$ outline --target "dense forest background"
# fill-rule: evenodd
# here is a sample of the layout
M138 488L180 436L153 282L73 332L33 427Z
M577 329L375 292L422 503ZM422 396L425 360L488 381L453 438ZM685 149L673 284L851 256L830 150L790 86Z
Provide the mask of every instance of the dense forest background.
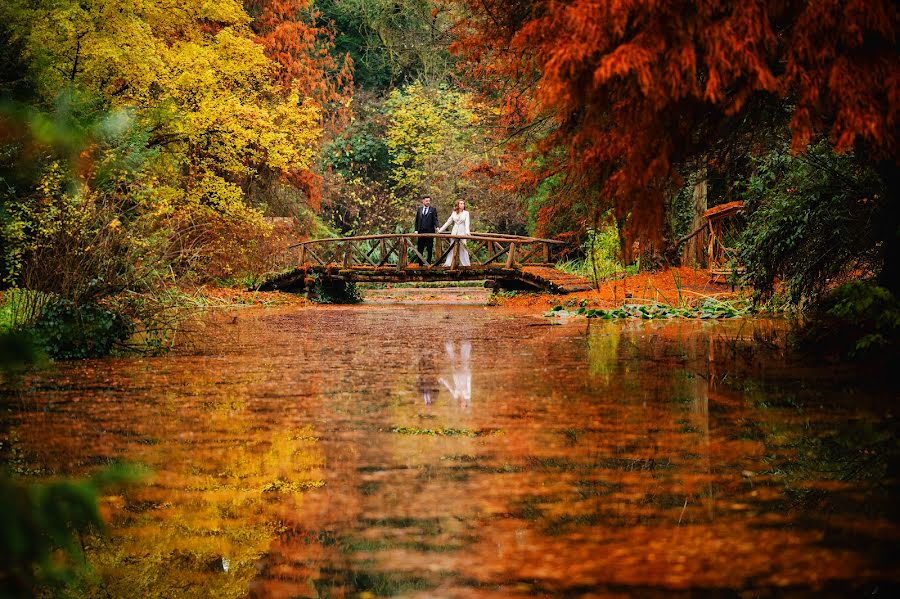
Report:
M180 3L167 0L9 0L0 9L0 184L2 239L0 262L7 328L50 318L65 324L73 312L126 338L138 327L152 336L186 287L212 282L243 286L277 265L278 250L296 238L408 231L419 197L430 194L444 219L455 199L467 199L475 230L557 237L571 242L570 267L602 277L615 276L631 262L648 269L702 261L702 254L677 240L696 226L701 211L727 201L745 201L745 222L738 245L747 283L761 303L775 297L794 306L809 306L841 282L866 280L885 292L880 302L893 305L898 285L897 120L900 86L897 64L898 7L885 0L609 3L500 0L227 0Z

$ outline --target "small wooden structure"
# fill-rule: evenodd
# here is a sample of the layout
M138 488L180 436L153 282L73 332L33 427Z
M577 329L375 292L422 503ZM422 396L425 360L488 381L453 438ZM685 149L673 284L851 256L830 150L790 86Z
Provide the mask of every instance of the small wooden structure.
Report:
M559 241L530 237L495 234L476 234L465 236L454 236L439 234L391 234L309 240L288 249L297 254L290 259L296 268L272 278L264 283L261 289L277 289L289 291L302 291L315 279L337 282L385 282L487 280L490 286L507 287L523 286L557 292L567 292L592 288L590 282L558 271L552 266L555 250L565 244ZM417 248L417 241L423 238L433 239L435 243L434 263L429 263ZM460 266L460 255L464 240L470 260L470 266Z
M678 247L698 235L706 234L706 253L707 265L711 278L725 278L737 272L743 272L743 267L737 265L738 250L732 247L740 222L736 217L742 214L744 206L743 201L734 201L721 204L707 210L702 214L703 224L692 232L678 240Z
M528 237L494 234L475 234L467 236L453 236L441 234L393 234L320 239L303 242L291 247L299 250L299 263L324 266L339 263L345 268L394 266L399 269L406 269L411 263L409 259L412 253L413 262L421 263L423 268L431 270L457 269L463 240L473 266L486 266L502 264L509 268L529 264L550 264L554 246L563 245L560 241ZM423 238L432 238L435 243L435 262L428 265L424 256L418 252L417 241ZM451 262L448 268L444 264L449 256Z

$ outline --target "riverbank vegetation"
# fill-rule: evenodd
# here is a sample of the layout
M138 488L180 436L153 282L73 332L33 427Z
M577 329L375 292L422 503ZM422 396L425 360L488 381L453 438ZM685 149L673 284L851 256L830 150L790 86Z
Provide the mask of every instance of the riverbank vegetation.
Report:
M900 81L896 68L898 8L887 0L724 4L699 0L655 5L482 1L228 0L190 4L173 14L164 1L10 1L0 7L0 178L4 328L36 331L52 356L93 356L140 341L165 348L178 310L198 288L252 281L287 264L286 247L302 238L407 231L419 197L429 194L443 218L456 198L467 199L476 230L555 237L571 243L559 267L601 282L681 264L707 267L703 235L681 242L703 222L702 212L730 202L743 201L740 226L728 241L730 282L752 290L757 306L771 301L826 318L829 329L875 323L859 337L872 347L896 346L897 328L889 315L898 295L897 109ZM886 310L886 317L855 317L847 298L864 310Z

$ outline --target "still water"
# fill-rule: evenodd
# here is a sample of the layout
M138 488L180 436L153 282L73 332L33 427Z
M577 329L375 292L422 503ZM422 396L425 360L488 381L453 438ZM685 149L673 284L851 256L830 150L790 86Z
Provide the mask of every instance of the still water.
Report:
M886 595L896 590L898 566L896 391L851 382L834 368L797 365L782 354L785 326L776 322L607 322L579 320L552 327L548 320L480 306L368 306L249 310L213 318L174 356L62 363L22 379L1 421L4 446L18 468L38 476L78 475L119 460L147 465L153 476L102 500L110 528L105 536L84 539L94 574L80 592L103 597L374 597L656 596L683 593Z

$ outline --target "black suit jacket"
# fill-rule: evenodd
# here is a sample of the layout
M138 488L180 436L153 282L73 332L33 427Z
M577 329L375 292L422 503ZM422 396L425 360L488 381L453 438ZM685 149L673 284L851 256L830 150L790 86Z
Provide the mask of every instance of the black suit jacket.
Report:
M427 214L423 214L423 208L420 206L416 211L415 226L414 230L420 233L435 233L438 227L438 218L436 209L432 206L427 209Z

